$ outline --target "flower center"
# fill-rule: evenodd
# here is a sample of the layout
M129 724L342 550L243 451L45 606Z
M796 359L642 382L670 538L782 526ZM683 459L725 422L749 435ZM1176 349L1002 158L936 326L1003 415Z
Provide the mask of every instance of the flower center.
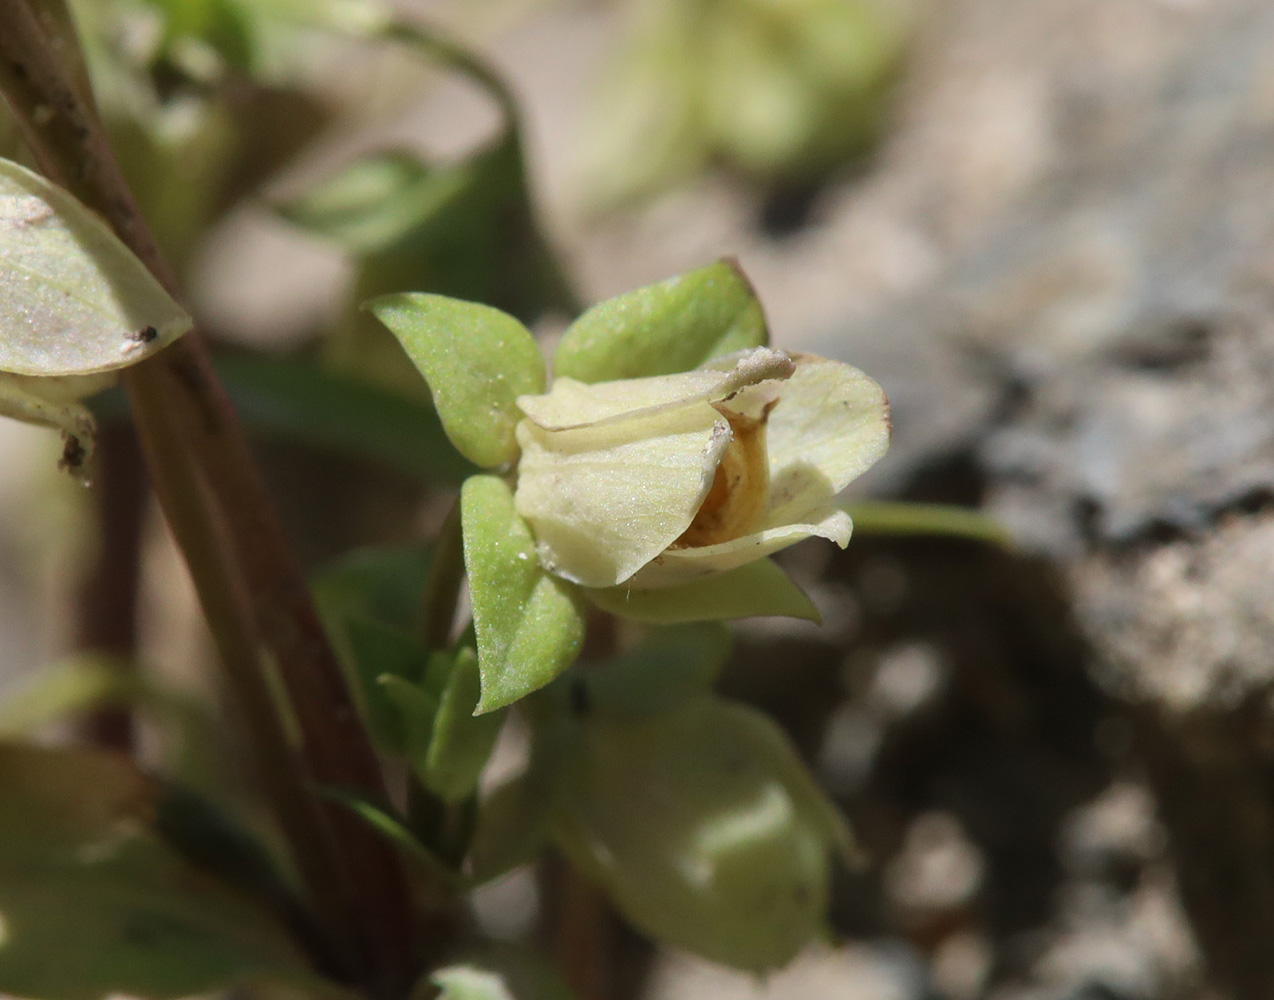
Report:
M732 431L732 439L719 464L709 491L691 524L673 544L672 548L701 547L735 539L750 532L764 513L769 491L768 459L766 450L765 427L773 402L764 408L759 419L723 409Z

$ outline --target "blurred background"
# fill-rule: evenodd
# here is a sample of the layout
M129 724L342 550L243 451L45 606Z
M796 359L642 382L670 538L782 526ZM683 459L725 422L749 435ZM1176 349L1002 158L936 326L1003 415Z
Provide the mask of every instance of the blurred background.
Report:
M814 593L827 624L744 621L721 690L774 713L853 821L873 866L837 883L830 940L763 982L648 945L604 910L594 914L615 964L614 997L869 1000L1157 1000L1274 997L1274 319L1274 4L1252 0L417 0L401 9L481 54L507 83L520 109L516 136L489 89L404 54L263 27L246 55L210 3L81 4L98 89L149 215L187 276L198 317L229 357L299 356L406 400L425 391L392 344L358 318L355 303L380 290L421 288L488 301L519 315L551 342L576 307L732 254L757 286L776 344L853 362L884 384L894 406L894 448L855 495L970 505L1002 521L1017 542L1010 552L970 540L860 534L845 553L798 546L785 563ZM76 593L107 542L92 524L90 494L56 471L56 434L0 422L0 700L10 732L30 725L30 677L70 652L76 632ZM391 440L379 462L342 445L340 429L299 443L258 407L259 443L300 555L311 569L355 548L425 537L448 509L446 491L424 490ZM141 504L140 654L163 697L158 720L220 711L194 597L155 510ZM535 938L556 906L542 875L523 870L478 895L477 918L497 938ZM215 734L184 745L182 765L206 784L231 781ZM173 726L149 721L139 733L142 756L172 755ZM242 400L269 378L245 366Z

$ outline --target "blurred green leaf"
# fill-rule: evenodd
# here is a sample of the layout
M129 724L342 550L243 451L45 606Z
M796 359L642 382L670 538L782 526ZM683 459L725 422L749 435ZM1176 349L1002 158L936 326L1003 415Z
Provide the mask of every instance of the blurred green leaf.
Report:
M247 13L252 4L225 0L148 0L162 12L167 44L171 57L181 61L183 45L195 42L211 51L222 63L241 69L248 69L255 63L255 42L252 23Z
M431 561L431 548L427 543L358 548L324 567L311 578L311 586L319 609L330 629L343 632L345 622L356 619L374 622L410 634L417 633L421 611L421 598L428 578Z
M583 641L584 623L575 588L542 570L530 530L514 509L512 489L496 476L473 476L463 485L461 497L464 546L477 639L482 693L477 712L489 712L511 703L551 681L575 660Z
M458 485L474 468L448 442L436 412L430 406L310 364L263 356L222 357L216 366L239 413L251 429L352 455L372 458L431 486Z
M517 1000L506 984L503 977L492 971L465 965L445 967L431 974L430 980L440 991L437 1000Z
M793 617L820 622L822 617L809 598L776 563L769 559L760 559L737 568L677 586L653 589L636 589L623 585L607 588L591 588L583 591L590 600L605 611L637 621L654 624L668 624L765 616Z
M220 787L226 763L220 729L208 706L190 695L161 685L153 672L132 661L100 653L84 652L64 657L5 687L0 698L0 740L31 737L48 724L66 720L76 714L111 705L128 705L144 713L147 719L156 724L164 740L166 773L179 776L183 782L202 788Z
M468 172L463 168L429 168L410 152L384 152L358 160L298 198L281 204L278 209L284 218L316 234L332 239L359 256L385 249L434 216L468 184Z
M554 373L589 383L678 373L693 369L717 357L769 343L764 313L752 287L734 260L723 260L703 268L617 296L591 307L568 328L558 345L553 360Z
M480 802L469 850L470 879L473 885L482 885L531 860L547 843L551 815L572 767L578 740L578 722L568 683L559 683L524 701L525 715L531 725L532 735L529 760L525 770L491 790Z
M430 655L420 638L395 628L366 620L352 619L346 622L346 631L352 656L357 669L360 691L366 710L368 728L379 746L405 754L410 737L401 706L386 682L395 681L414 689L416 681L422 676Z
M506 781L491 792L481 803L469 853L472 881L477 886L500 877L515 868L532 860L547 842L550 811L553 805L554 783L549 776L537 772L527 772Z
M294 920L303 912L299 901L291 892L273 859L260 840L212 800L192 789L165 781L158 799L154 823L157 833L190 863L259 900L283 919Z
M658 716L626 721L597 715L584 721L570 776L553 819L554 839L567 855L607 889L618 908L634 925L658 940L721 963L760 973L784 965L823 929L829 890L829 852L842 850L843 842L828 818L835 811L813 784L789 743L772 721L751 709L705 696Z
M408 759L415 769L416 762L423 764L432 736L439 703L437 695L425 689L422 685L391 674L386 674L377 679L382 693L381 697L392 707L401 736L399 744L394 749ZM448 654L442 653L433 655L446 658Z
M702 622L665 627L650 631L636 647L608 661L586 668L577 667L563 679L586 686L590 710L625 717L639 717L667 711L708 691L728 658L731 642L730 630L717 623Z
M477 952L462 956L464 960L429 973L429 983L441 991L436 1000L574 1000L570 990L550 963L531 949L510 945L488 945Z
M399 817L349 791L325 787L320 793L326 798L343 806L396 846L409 865L418 887L436 904L440 887L447 892L458 889L461 883L455 873L412 833Z
M123 758L94 751L0 744L0 912L3 916L4 943L0 950L0 990L15 995L61 1000L95 1000L112 992L152 998L188 996L263 978L322 989L280 925L245 896L190 864L154 833L154 818L160 795L158 788Z
M448 441L432 405L303 361L266 355L237 354L216 359L217 372L241 418L252 432L270 438L289 440L338 453L376 461L432 488L457 486L476 469ZM91 402L92 412L102 421L125 419L130 415L123 391L112 390L98 394Z
M882 135L913 15L913 5L893 0L786 0L782 3L729 0L691 4L676 0L644 0L619 50L609 60L599 93L585 197L591 204L608 207L651 194L712 164L721 164L765 185L816 183L869 150Z
M0 739L29 736L45 725L106 704L130 701L140 694L141 685L131 663L107 656L74 656L57 662L5 688L0 704Z
M457 449L477 465L491 467L506 464L518 454L513 429L522 416L515 403L518 395L543 393L545 381L544 361L531 334L514 318L488 306L422 293L404 293L377 298L365 305L393 332L428 382L445 432Z

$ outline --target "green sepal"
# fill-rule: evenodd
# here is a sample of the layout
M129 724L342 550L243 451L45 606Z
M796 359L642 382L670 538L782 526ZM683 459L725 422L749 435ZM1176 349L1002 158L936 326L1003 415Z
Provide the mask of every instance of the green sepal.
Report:
M590 600L605 611L636 621L654 624L670 624L764 616L790 617L820 622L821 615L810 599L777 564L768 558L754 561L737 568L677 586L644 590L623 586L584 590Z
M584 620L576 587L542 570L530 529L515 510L512 489L497 476L478 475L468 478L461 491L462 530L481 674L481 696L476 711L481 714L500 708L547 684L575 661L584 637Z
M762 308L752 287L734 260L726 259L697 270L620 295L591 307L570 326L558 345L553 360L554 373L589 383L678 373L693 369L717 357L768 344L768 332Z
M402 293L377 297L364 305L393 333L427 381L447 437L464 456L481 467L497 467L514 459L518 450L513 431L521 416L515 401L520 394L543 394L545 383L544 360L532 336L517 319L489 306L423 293Z

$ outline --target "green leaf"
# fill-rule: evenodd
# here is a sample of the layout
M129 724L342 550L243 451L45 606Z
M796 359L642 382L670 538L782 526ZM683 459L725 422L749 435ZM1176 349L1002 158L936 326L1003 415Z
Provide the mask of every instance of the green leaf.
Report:
M481 804L469 852L472 883L477 886L491 881L530 861L544 845L548 836L548 821L553 799L552 782L546 780L544 775L527 772L505 782L492 791Z
M547 697L532 699L526 704L532 723L531 756L525 771L495 788L480 802L469 852L471 884L481 885L531 860L545 846L551 814L571 768L577 744L578 726L570 705L569 692L556 690L558 684L544 692Z
M346 621L357 619L376 622L413 635L419 631L422 598L431 566L431 547L424 543L356 549L321 569L310 581L317 604L330 630L343 634Z
M0 372L45 376L82 375L121 369L152 355L192 328L192 319L157 282L147 269L98 217L69 194L38 175L10 161L0 160L0 349Z
M827 808L810 806L809 780L796 754L773 722L751 709L706 696L662 715L632 721L593 717L584 724L569 782L554 816L554 837L561 850L608 891L619 910L637 927L658 940L715 961L758 973L784 965L823 929L828 902L831 852L842 846L829 836Z
M218 359L217 370L237 411L251 430L347 454L374 459L430 486L458 486L475 468L451 446L433 407L356 379L296 360L258 355L237 355Z
M621 586L584 590L590 600L605 611L637 621L655 624L668 624L765 616L785 616L820 622L822 617L809 598L776 563L769 559L761 559L731 570L678 586L643 590Z
M473 476L464 484L461 495L464 547L477 639L482 694L477 710L480 714L498 709L547 684L578 657L584 634L583 617L575 587L545 572L540 565L531 531L515 511L512 491L502 479L494 476Z
M853 520L855 534L874 534L898 536L918 535L969 539L1009 549L1014 547L1013 538L1004 526L992 518L975 510L951 505L884 501L862 501L841 505Z
M224 989L255 979L271 979L313 988L317 981L281 926L247 897L194 866L165 843L152 827L160 790L122 757L91 751L0 744L0 908L5 934L0 953L0 990L10 994L54 1000L96 1000L112 992L150 998L178 997Z
M728 629L716 623L698 623L669 626L651 631L638 646L605 663L585 669L576 668L566 679L586 685L589 706L594 710L620 716L635 717L663 712L708 691L729 656L731 637Z
M283 879L273 859L260 841L235 819L212 800L190 788L165 782L157 803L155 827L160 836L189 862L253 896L277 913L290 916L300 912L300 904Z
M346 633L357 672L369 730L378 744L388 750L404 753L409 738L401 708L393 694L386 688L386 681L397 680L410 687L423 674L430 652L417 637L395 628L364 620L352 619L347 622Z
M165 772L180 775L183 782L200 786L218 786L227 766L220 726L205 703L186 692L166 687L156 680L155 673L128 659L86 651L64 657L5 687L0 694L0 740L32 736L49 723L63 721L77 713L104 706L126 704L145 714L147 720L157 726L165 749Z
M427 754L432 736L439 703L437 695L425 689L421 685L391 674L386 674L377 679L382 698L390 705L395 716L396 731L400 734L398 743L393 749L404 755L418 772L417 762L423 762ZM448 657L443 652L435 656Z
M477 656L471 648L462 648L453 660L443 688L421 777L429 789L447 801L459 801L473 794L476 790L481 772L489 759L504 720L505 712L497 711L475 716L481 694L481 681Z
M545 381L544 361L532 336L518 320L491 307L424 293L404 293L382 296L365 304L395 335L429 384L445 433L459 451L478 466L495 467L510 461L518 454L513 430L522 416L515 403L518 395L543 393Z
M559 344L553 359L554 373L589 383L670 374L691 370L717 357L769 343L765 317L752 287L733 260L723 260L706 267L609 299L589 309L569 327Z
M422 843L398 817L354 794L343 789L321 788L320 795L345 807L374 830L395 845L409 865L418 887L437 902L440 887L445 895L458 888L461 880L426 845Z
M105 655L77 655L51 664L5 688L0 703L0 739L29 736L46 724L104 704L129 700L141 693L136 672L129 663Z
M279 206L280 214L291 222L319 235L335 240L355 254L365 254L385 248L431 217L460 191L468 181L468 173L462 168L430 169L412 153L396 151L376 154L355 162L298 198Z

